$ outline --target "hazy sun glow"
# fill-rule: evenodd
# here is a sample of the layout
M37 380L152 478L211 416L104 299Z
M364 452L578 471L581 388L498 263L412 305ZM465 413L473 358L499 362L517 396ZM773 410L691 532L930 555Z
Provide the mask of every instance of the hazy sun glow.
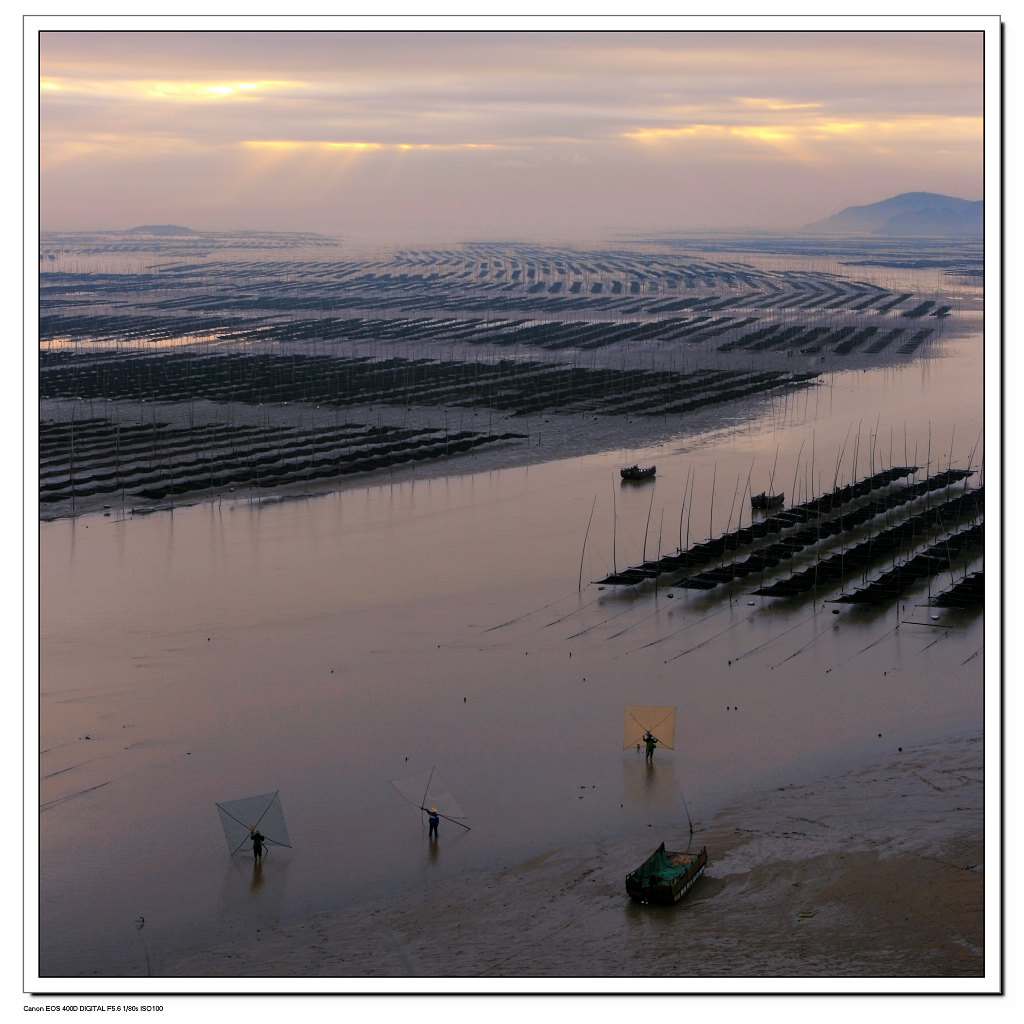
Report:
M361 141L250 139L241 144L247 147L286 151L342 150L351 151L392 150L404 151L425 150L450 151L455 150L490 149L500 148L492 144L482 143L392 143Z
M745 138L751 138L768 142L786 141L795 138L795 132L778 127L760 126L742 126L729 129L730 134Z
M195 81L164 79L159 80L141 79L136 80L126 79L94 80L51 77L40 81L40 90L70 92L81 96L90 95L102 99L118 98L129 101L140 97L181 102L198 102L236 97L259 90L270 90L279 91L296 85L285 81Z
M735 102L741 106L748 108L774 111L791 110L816 110L823 108L823 103L819 101L798 102L766 97L736 97Z
M641 128L621 133L623 138L643 143L666 141L697 136L733 136L770 142L824 139L829 136L847 136L860 135L868 139L877 135L899 132L907 136L957 137L974 136L980 140L983 128L982 118L945 118L936 117L898 120L865 120L831 121L812 119L799 123L753 124L693 124L668 127Z
M144 95L150 98L181 101L199 101L231 98L258 90L270 88L279 88L285 83L275 82L193 82L161 81L138 83L137 89Z

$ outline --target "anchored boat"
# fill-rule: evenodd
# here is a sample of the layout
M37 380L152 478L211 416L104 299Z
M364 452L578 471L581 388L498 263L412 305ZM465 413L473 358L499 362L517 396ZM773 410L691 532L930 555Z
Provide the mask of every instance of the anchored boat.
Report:
M626 877L626 890L631 897L640 902L670 904L678 902L704 872L708 861L706 849L702 847L699 853L676 852L666 851L664 841L658 849L639 867Z
M651 465L650 467L642 468L635 464L633 466L625 467L620 470L620 474L623 480L629 480L636 481L654 478L656 471L656 465Z
M774 494L768 494L766 491L759 494L751 496L751 505L753 510L766 510L778 508L783 505L785 500L784 493Z

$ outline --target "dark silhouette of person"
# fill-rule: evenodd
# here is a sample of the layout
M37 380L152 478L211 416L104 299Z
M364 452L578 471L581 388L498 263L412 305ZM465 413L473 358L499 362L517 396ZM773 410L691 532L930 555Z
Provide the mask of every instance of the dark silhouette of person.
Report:
M644 740L646 747L646 760L652 763L653 755L658 740L649 730L644 736Z
M265 838L253 825L250 829L250 835L253 845L254 861L260 864L265 845Z
M429 825L428 838L436 839L438 835L439 817L437 810L433 806L430 810L428 819Z

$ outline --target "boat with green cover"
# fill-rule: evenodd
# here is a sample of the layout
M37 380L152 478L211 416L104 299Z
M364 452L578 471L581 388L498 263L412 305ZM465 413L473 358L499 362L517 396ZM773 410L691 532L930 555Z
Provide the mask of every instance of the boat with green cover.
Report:
M666 851L664 841L656 851L635 870L626 877L626 891L634 899L643 903L662 903L671 904L677 902L703 874L707 864L706 847L695 853Z

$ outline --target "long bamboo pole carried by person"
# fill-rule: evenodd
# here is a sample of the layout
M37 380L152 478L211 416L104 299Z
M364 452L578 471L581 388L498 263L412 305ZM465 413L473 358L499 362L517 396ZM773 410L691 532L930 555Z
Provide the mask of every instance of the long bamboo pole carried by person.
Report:
M392 787L408 802L429 816L437 816L458 825L467 831L472 829L463 819L467 817L445 786L441 783L432 767L429 774L401 780L391 780ZM436 833L436 824L432 823L431 833ZM443 812L437 808L445 808Z

